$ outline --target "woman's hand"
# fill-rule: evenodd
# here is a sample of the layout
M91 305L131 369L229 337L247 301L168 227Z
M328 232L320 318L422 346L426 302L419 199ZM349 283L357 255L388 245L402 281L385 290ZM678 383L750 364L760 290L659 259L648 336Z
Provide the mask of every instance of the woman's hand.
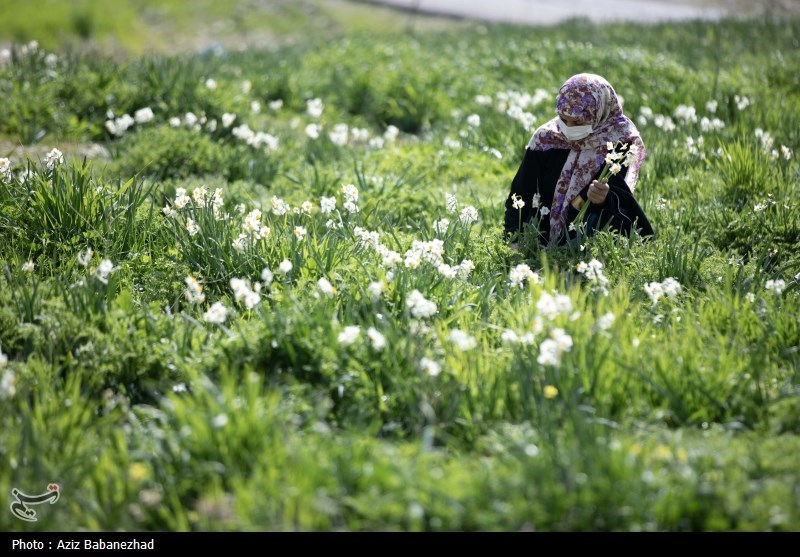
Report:
M592 203L599 204L604 203L608 194L610 188L608 184L594 180L590 185L587 192L587 197Z

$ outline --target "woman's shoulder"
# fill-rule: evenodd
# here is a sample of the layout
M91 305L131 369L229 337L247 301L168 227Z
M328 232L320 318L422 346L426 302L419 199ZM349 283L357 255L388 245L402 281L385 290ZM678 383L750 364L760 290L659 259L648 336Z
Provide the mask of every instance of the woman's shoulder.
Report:
M533 133L527 147L532 149L539 148L544 145L548 145L557 141L556 135L558 132L558 128L554 118L538 127Z

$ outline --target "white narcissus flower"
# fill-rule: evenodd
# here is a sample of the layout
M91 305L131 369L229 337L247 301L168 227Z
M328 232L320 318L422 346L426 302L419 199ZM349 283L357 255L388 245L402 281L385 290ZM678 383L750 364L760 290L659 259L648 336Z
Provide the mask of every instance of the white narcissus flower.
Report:
M472 206L468 206L461 210L459 215L459 219L463 224L468 225L478 221L478 213L476 208Z
M367 335L370 341L373 348L377 351L382 350L386 345L386 340L383 334L373 327L370 327L367 332Z
M34 262L31 260L29 260L22 265L21 270L26 273L33 273L35 266Z
M203 293L203 287L195 277L188 276L184 279L187 286L185 293L187 300L191 303L203 303L207 297Z
M0 377L0 400L7 400L13 398L16 392L15 383L15 375L12 369L7 369ZM7 363L7 358L4 354L0 353L0 369L3 369Z
M552 295L546 292L543 292L536 304L537 314L551 321L556 319L559 315L569 315L572 311L572 304L569 296L558 294Z
M441 372L441 366L436 361L426 358L422 358L420 361L420 367L423 372L433 377L438 376Z
M352 143L358 144L362 144L366 143L369 139L369 130L362 128L354 127L350 129L351 139Z
M665 294L671 299L676 298L683 291L680 284L675 278L669 277L662 281L662 288Z
M342 184L340 190L344 197L348 201L357 202L359 198L359 192L357 188L354 184Z
M319 118L322 113L324 108L322 100L319 98L315 98L307 101L307 109L306 111L308 115L314 118Z
M44 161L48 171L53 170L57 166L64 163L64 158L62 153L58 148L53 148L46 156Z
M134 119L137 124L142 124L150 122L154 117L154 113L150 107L146 107L137 110L134 114Z
M502 158L502 153L498 150L495 148L484 147L483 151L487 152L499 160L503 159Z
M411 269L416 269L421 265L422 261L421 256L417 253L410 252L406 254L404 262L405 267Z
M606 292L605 288L609 282L608 278L604 275L603 268L603 264L598 260L593 258L589 263L583 262L583 261L577 264L576 269L578 273L583 274L590 283L599 287L601 291Z
M11 177L11 164L10 159L4 157L0 159L0 180L4 181L8 181Z
M318 287L321 292L329 298L331 298L336 294L336 290L330 282L329 280L322 276L318 281Z
M461 142L448 136L443 141L444 146L450 149L456 150L461 148Z
M344 123L339 123L334 126L332 131L328 135L331 142L338 146L343 146L347 144L349 140L350 131L348 126Z
M286 202L279 198L273 196L271 200L272 212L277 216L282 216L290 211L290 206Z
M474 336L472 336L465 332L459 329L452 329L449 334L449 339L460 351L467 351L477 347L477 342Z
M550 337L542 342L539 347L540 354L537 358L537 362L543 365L557 366L560 363L563 353L568 352L573 345L572 338L561 329L556 328L552 331Z
M446 209L448 213L455 214L458 209L458 204L456 196L452 194L446 194Z
M116 271L117 269L109 259L103 259L96 270L95 274L96 278L104 284L108 284L108 278L110 273Z
M395 141L399 135L399 128L393 125L388 125L384 133L383 137L386 142L391 143Z
M192 198L197 206L202 207L206 205L206 199L208 192L205 187L196 187L192 192Z
M186 387L185 383L178 383L172 387L172 391L176 393L182 393L187 391L187 387Z
M406 304L413 317L417 318L421 318L433 316L438 310L437 305L433 302L425 299L421 292L415 289L406 297Z
M448 229L450 224L450 220L446 218L439 219L441 220L434 221L433 226L433 230L438 234L445 234Z
M173 205L175 209L180 210L187 206L191 202L191 198L186 194L186 188L176 188L176 196Z
M501 341L505 343L514 344L519 343L519 337L517 333L511 329L504 329L501 335Z
M200 228L198 224L191 218L187 218L186 229L190 236L194 236L200 232Z
M333 212L335 208L336 202L335 197L326 197L322 196L320 200L320 210L322 214L329 214Z
M538 273L533 272L527 264L517 264L509 273L509 285L513 288L521 288L523 284L526 280L534 284L540 284L540 278Z
M227 425L229 421L228 415L221 413L216 416L212 419L212 424L214 428L221 428Z
M88 267L90 261L93 255L93 251L91 248L87 248L87 250L78 254L77 259L78 264L84 267Z
M230 113L223 113L222 118L222 123L224 128L228 128L233 124L237 117L236 114Z
M243 279L234 277L230 279L229 285L234 294L235 300L240 303L246 296L250 291L250 287L247 281Z
M293 266L291 262L285 259L279 264L278 270L281 274L285 275L287 274L292 270Z
M462 280L466 280L475 268L475 264L470 260L465 259L461 262L457 268L457 274L458 278Z
M598 330L605 331L609 329L613 324L615 320L615 316L612 312L608 312L600 317L597 322L597 326Z
M777 295L780 295L783 291L785 287L786 283L783 279L778 279L772 280L772 279L766 281L765 285L765 289L773 292Z
M321 126L315 123L311 123L306 126L305 131L306 136L311 139L315 140L320 137L321 130Z
M243 251L246 247L246 242L248 238L247 234L241 233L237 238L237 239L232 242L232 247L237 251Z
M358 245L365 248L378 250L381 245L378 231L370 231L356 225L353 230L354 235L358 241Z
M442 263L438 265L437 269L440 274L446 278L453 279L457 277L458 268L445 263Z
M402 258L400 254L392 250L386 250L381 252L382 258L382 265L389 268L393 267L397 265L402 262ZM387 280L389 280L389 275L387 272Z
M359 336L360 332L360 326L346 326L342 332L340 332L337 338L337 342L342 345L347 346L352 345L356 341Z
M367 292L370 297L374 302L380 299L384 288L384 283L380 281L373 281L369 283L367 288Z

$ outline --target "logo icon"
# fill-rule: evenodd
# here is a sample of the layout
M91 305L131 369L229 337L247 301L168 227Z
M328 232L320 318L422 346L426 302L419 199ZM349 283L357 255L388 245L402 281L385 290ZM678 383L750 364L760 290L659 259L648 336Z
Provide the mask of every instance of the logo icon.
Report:
M33 522L37 521L37 512L28 506L38 505L49 501L51 505L60 499L60 489L58 484L52 483L47 486L47 491L39 495L32 496L22 493L18 488L13 488L11 492L15 500L10 506L10 510L14 516L22 520Z

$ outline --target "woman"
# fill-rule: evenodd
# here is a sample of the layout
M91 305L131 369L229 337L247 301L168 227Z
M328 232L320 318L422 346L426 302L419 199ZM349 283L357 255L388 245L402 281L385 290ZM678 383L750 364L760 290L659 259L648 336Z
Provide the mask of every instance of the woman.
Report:
M627 235L635 228L642 237L654 234L651 225L632 194L646 151L637 127L623 113L621 104L612 86L599 75L583 73L569 78L560 89L556 101L556 117L537 129L530 140L520 167L511 185L511 191L506 201L505 235L512 240L511 248L516 250L521 224L538 221L541 244L552 246L564 243L583 203L588 202L587 227L594 229L608 228ZM633 146L639 152L631 158L630 164L603 184L597 180L604 166L609 142L619 150Z

